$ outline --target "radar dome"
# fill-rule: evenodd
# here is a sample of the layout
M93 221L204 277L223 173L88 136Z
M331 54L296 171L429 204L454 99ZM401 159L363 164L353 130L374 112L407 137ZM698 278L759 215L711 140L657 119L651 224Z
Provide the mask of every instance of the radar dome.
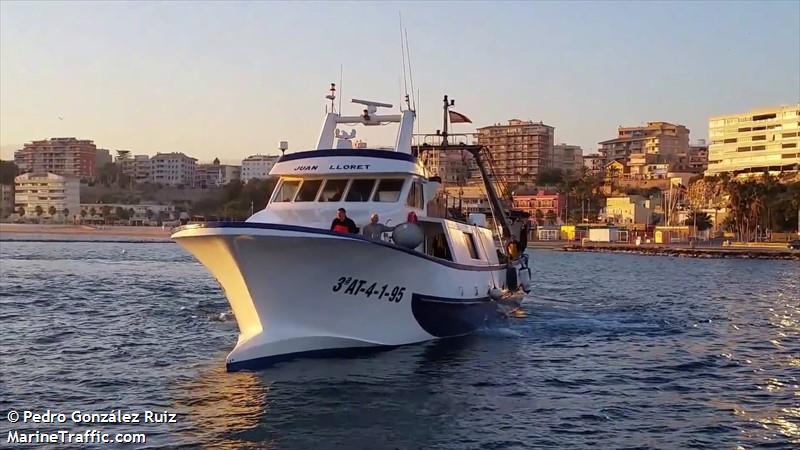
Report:
M406 222L397 226L394 230L392 236L394 242L398 245L406 248L413 249L419 246L423 242L424 236L423 232L420 226L415 224Z

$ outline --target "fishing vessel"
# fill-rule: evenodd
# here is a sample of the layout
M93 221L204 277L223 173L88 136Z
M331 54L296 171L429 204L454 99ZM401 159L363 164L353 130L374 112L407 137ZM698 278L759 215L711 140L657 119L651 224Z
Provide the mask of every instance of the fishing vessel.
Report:
M531 280L526 257L513 233L480 157L480 148L461 148L474 154L484 179L497 227L497 237L486 225L485 216L475 215L468 221L454 220L441 205L442 182L429 176L412 141L416 113L410 106L394 114L378 114L378 108L394 108L390 104L354 99L363 109L361 115L343 115L335 110L331 90L331 107L326 113L316 149L281 155L269 174L280 178L265 208L242 222L223 222L186 225L175 230L171 237L206 267L222 286L239 328L239 340L226 359L228 370L255 368L298 355L321 354L343 349L377 346L395 346L472 333L494 317L518 306ZM393 126L398 128L393 148L354 148L355 131L341 131L342 125ZM362 229L375 212L392 230L378 238L333 230L332 221L341 208ZM445 116L450 103L445 96ZM443 145L448 145L445 127Z

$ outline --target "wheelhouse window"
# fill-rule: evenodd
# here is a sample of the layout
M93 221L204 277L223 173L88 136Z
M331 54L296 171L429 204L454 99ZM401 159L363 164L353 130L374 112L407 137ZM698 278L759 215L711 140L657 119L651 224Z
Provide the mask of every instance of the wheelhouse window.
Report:
M467 248L472 259L480 259L478 253L473 234L467 232L463 232L463 236L465 244Z
M345 179L328 179L323 188L319 201L324 202L336 202L341 201L349 180Z
M297 196L295 200L297 202L310 202L315 200L320 187L322 183L322 180L305 180L300 188Z
M354 179L346 196L345 201L350 202L366 202L368 201L376 182L376 179Z
M398 202L404 183L404 179L382 179L379 183L373 198L373 201L380 202Z
M293 180L291 181L287 180L283 180L274 198L274 202L291 202L295 195L297 191L301 181Z
M420 182L415 180L412 184L410 188L407 200L407 205L415 208L422 209L423 207L423 188Z

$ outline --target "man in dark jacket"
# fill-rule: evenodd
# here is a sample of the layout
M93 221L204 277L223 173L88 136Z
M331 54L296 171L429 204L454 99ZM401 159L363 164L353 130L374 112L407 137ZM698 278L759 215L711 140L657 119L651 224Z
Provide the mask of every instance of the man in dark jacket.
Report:
M337 216L332 222L330 229L332 231L343 233L350 233L357 234L359 231L359 229L352 220L346 216L346 210L343 208L339 208L337 211Z

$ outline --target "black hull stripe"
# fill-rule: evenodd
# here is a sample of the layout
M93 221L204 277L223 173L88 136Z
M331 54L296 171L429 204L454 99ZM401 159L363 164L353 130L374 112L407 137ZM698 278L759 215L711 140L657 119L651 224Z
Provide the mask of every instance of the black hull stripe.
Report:
M361 235L355 234L344 234L327 230L296 225L280 224L271 224L248 222L207 222L209 223L187 225L176 228L174 232L193 229L216 228L234 228L275 230L300 232L313 234L333 236L338 238L359 241L370 244L382 246L393 250L402 252L443 265L460 270L475 271L494 271L505 270L507 265L476 266L461 264L437 258L386 242L371 240Z
M329 150L314 150L297 152L283 155L278 159L278 163L302 159L325 157L333 157L331 156L352 158L355 157L364 157L384 159L401 160L417 164L417 158L412 155L394 151L384 150L362 149L357 150L351 149L331 149Z
M474 332L499 314L498 305L487 297L483 298L463 299L454 298L450 299L424 296L419 294L412 294L412 314L418 323L427 333L440 338L464 335Z

